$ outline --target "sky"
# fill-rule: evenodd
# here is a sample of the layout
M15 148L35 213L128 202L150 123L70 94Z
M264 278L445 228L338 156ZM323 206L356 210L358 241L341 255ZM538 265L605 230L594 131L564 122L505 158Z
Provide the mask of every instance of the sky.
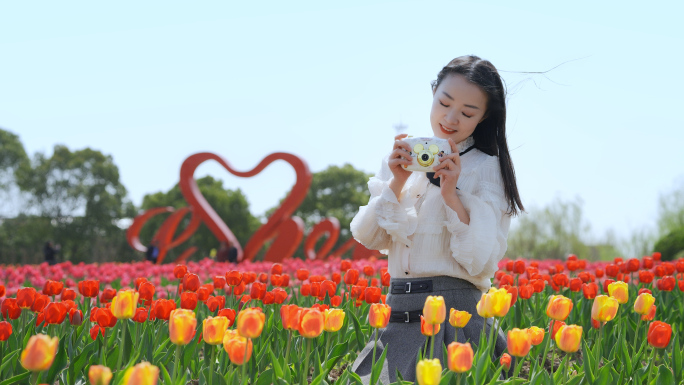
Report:
M374 174L382 157L391 150L396 125L402 123L410 135L431 135L428 117L432 100L430 85L441 68L457 55L474 54L491 61L499 70L508 87L507 138L525 208L543 207L556 199L582 199L585 217L598 238L610 230L623 237L638 229L655 227L659 197L684 182L684 127L681 64L684 60L684 30L681 26L683 1L652 1L638 6L626 1L589 2L507 1L273 1L245 2L123 1L106 3L89 1L25 2L0 0L0 127L17 134L31 157L38 152L49 154L57 143L74 150L89 147L112 156L132 202L139 206L145 194L169 190L179 179L180 165L187 156L200 152L218 153L237 169L249 170L270 152L290 152L305 159L313 173L344 163ZM240 189L247 195L252 213L261 214L278 203L294 183L294 172L285 162L275 162L255 178L236 178L215 163L202 164L194 176L211 175L225 181L225 188Z

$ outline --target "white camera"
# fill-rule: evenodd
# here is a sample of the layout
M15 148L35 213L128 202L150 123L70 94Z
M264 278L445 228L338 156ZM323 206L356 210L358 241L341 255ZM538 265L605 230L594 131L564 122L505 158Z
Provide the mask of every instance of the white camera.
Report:
M440 163L440 158L451 153L451 147L448 140L434 137L420 137L412 138L410 136L404 140L411 148L410 154L412 159L412 164L402 166L407 170L411 171L430 172L434 172L434 167Z

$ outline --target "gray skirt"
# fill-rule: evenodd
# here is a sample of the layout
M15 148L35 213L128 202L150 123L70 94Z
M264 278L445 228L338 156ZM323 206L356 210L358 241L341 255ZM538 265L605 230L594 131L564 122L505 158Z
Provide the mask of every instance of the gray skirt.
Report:
M439 359L446 368L442 345L446 346L455 340L461 343L469 342L475 351L485 320L477 313L476 306L483 293L470 282L458 278L443 276L438 277L404 278L391 278L390 289L396 284L405 284L412 281L432 280L432 292L388 294L385 301L393 311L410 312L418 310L422 311L426 298L431 295L444 297L447 311L447 320L441 326L439 333L432 337L428 343L428 358L434 342L437 348L434 352L434 357ZM418 352L425 348L426 337L421 334L420 321L417 322L390 322L386 328L377 330L373 334L370 341L361 352L353 364L352 370L362 378L364 384L369 383L372 364L373 349L375 342L375 333L379 332L376 354L376 361L380 356L387 347L386 357L379 380L386 385L397 381L396 371L400 372L403 379L409 381L415 381ZM449 312L451 308L468 312L473 315L465 328L457 330L448 323ZM501 330L497 339L494 357L496 365L507 346L505 336ZM487 325L487 334L491 326L493 319L489 317Z

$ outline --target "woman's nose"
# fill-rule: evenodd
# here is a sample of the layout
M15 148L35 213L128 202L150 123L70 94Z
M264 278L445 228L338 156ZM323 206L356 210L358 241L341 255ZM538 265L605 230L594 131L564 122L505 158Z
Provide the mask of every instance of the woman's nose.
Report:
M452 111L446 115L446 119L447 123L452 124L458 124L458 115L457 113Z

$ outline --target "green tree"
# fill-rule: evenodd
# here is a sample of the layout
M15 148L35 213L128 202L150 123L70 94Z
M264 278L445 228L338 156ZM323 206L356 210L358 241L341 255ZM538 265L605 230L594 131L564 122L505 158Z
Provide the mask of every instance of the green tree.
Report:
M684 250L684 184L683 184L669 193L660 195L659 206L658 229L661 237L655 242L653 249L655 251L662 252L662 260L672 260L680 257L680 253Z
M245 196L241 190L229 190L224 188L222 181L208 176L196 180L198 187L207 201L228 226L240 242L243 247L252 235L262 223L249 211L249 205ZM171 261L183 251L192 246L199 247L194 258L201 258L209 255L210 250L214 248L218 249L219 243L214 235L205 225L201 224L199 229L188 241L169 252L164 261ZM171 206L177 208L188 206L182 195L178 183L173 188L166 192L159 192L147 195L143 198L142 209L145 210L156 207ZM149 220L140 232L141 241L145 244L149 243L156 232L167 217L160 215ZM188 224L190 219L189 213L181 223L176 231L175 238L179 235Z

